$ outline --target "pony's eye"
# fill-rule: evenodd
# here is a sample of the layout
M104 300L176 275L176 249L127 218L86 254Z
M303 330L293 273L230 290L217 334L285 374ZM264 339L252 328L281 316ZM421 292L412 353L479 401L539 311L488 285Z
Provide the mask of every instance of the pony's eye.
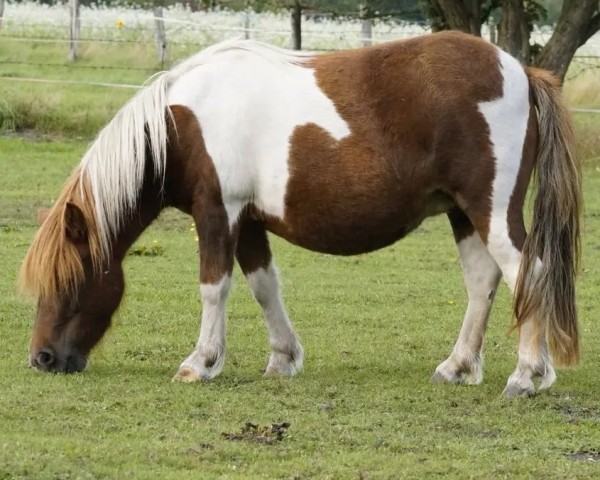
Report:
M70 299L65 310L64 315L66 319L69 319L76 315L79 311L79 303L77 298L74 298Z

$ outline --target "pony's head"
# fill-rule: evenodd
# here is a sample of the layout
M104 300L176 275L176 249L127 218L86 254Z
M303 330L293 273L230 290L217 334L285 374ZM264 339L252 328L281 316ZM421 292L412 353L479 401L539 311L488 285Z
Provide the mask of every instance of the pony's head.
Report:
M38 215L41 225L24 261L21 272L20 281L23 290L36 296L38 300L36 317L30 344L29 355L30 365L40 370L54 372L80 372L86 367L88 355L109 327L112 315L119 305L124 289L123 272L119 261L111 261L101 245L94 210L94 202L88 184L77 171L67 183L59 199L47 215Z

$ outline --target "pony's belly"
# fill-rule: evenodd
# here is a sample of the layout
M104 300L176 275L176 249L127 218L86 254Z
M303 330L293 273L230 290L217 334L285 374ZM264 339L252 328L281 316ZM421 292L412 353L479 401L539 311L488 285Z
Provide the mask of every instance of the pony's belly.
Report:
M266 220L267 230L295 244L308 249L328 254L347 255L366 253L389 245L402 238L418 227L425 218L447 211L455 205L452 199L444 193L435 191L428 194L409 192L403 195L380 196L380 202L368 202L362 197L345 196L335 199L329 198L324 202L311 202L309 198L302 202L287 205L283 220L271 217Z
M422 215L415 216L397 215L379 215L371 212L341 211L335 213L325 206L320 206L310 213L299 211L286 211L285 220L272 219L267 221L267 229L273 233L297 245L307 249L324 253L340 255L351 255L369 252L389 245L405 236L417 227L423 219Z
M400 225L394 231L380 232L370 232L366 230L359 229L345 230L323 229L319 231L314 230L308 231L298 231L281 235L287 240L301 247L317 252L335 255L353 255L371 252L378 249L388 246L410 233L417 225L405 226Z

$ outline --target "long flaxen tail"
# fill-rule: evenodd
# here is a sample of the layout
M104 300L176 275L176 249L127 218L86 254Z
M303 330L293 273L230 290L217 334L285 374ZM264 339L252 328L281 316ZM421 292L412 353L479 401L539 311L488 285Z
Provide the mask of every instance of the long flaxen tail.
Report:
M538 117L538 148L534 173L537 189L534 204L532 224L523 248L521 264L515 292L514 309L517 328L529 319L535 322L541 335L547 334L550 349L554 359L558 364L571 365L579 362L579 338L575 288L580 252L580 224L582 208L581 181L581 167L574 153L574 136L569 113L562 101L559 81L547 71L530 68L526 68Z

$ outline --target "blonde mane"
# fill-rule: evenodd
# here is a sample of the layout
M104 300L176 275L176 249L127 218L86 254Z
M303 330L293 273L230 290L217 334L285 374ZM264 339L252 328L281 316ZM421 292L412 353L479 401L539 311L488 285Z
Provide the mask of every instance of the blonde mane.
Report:
M64 293L71 294L75 292L84 279L84 271L81 257L77 250L76 246L67 239L65 220L65 208L68 202L78 206L83 213L88 230L88 242L91 261L95 270L99 270L104 262L104 257L99 238L94 209L94 205L89 182L76 170L67 181L60 196L37 233L24 260L20 274L19 283L22 291L43 299L52 298Z
M311 58L314 54L293 52L251 40L230 40L209 47L173 67L170 71L159 73L149 79L146 86L119 110L113 119L103 128L82 159L79 166L67 182L59 199L36 236L23 264L20 279L21 289L40 297L48 297L76 289L83 279L83 266L75 247L65 238L64 211L67 202L73 202L83 211L87 224L93 266L99 270L111 254L112 242L136 208L140 190L143 184L148 150L153 163L155 177L160 183L164 179L168 130L167 119L170 115L167 96L169 87L175 80L189 71L207 63L217 55L234 50L260 55L272 61L300 64Z

